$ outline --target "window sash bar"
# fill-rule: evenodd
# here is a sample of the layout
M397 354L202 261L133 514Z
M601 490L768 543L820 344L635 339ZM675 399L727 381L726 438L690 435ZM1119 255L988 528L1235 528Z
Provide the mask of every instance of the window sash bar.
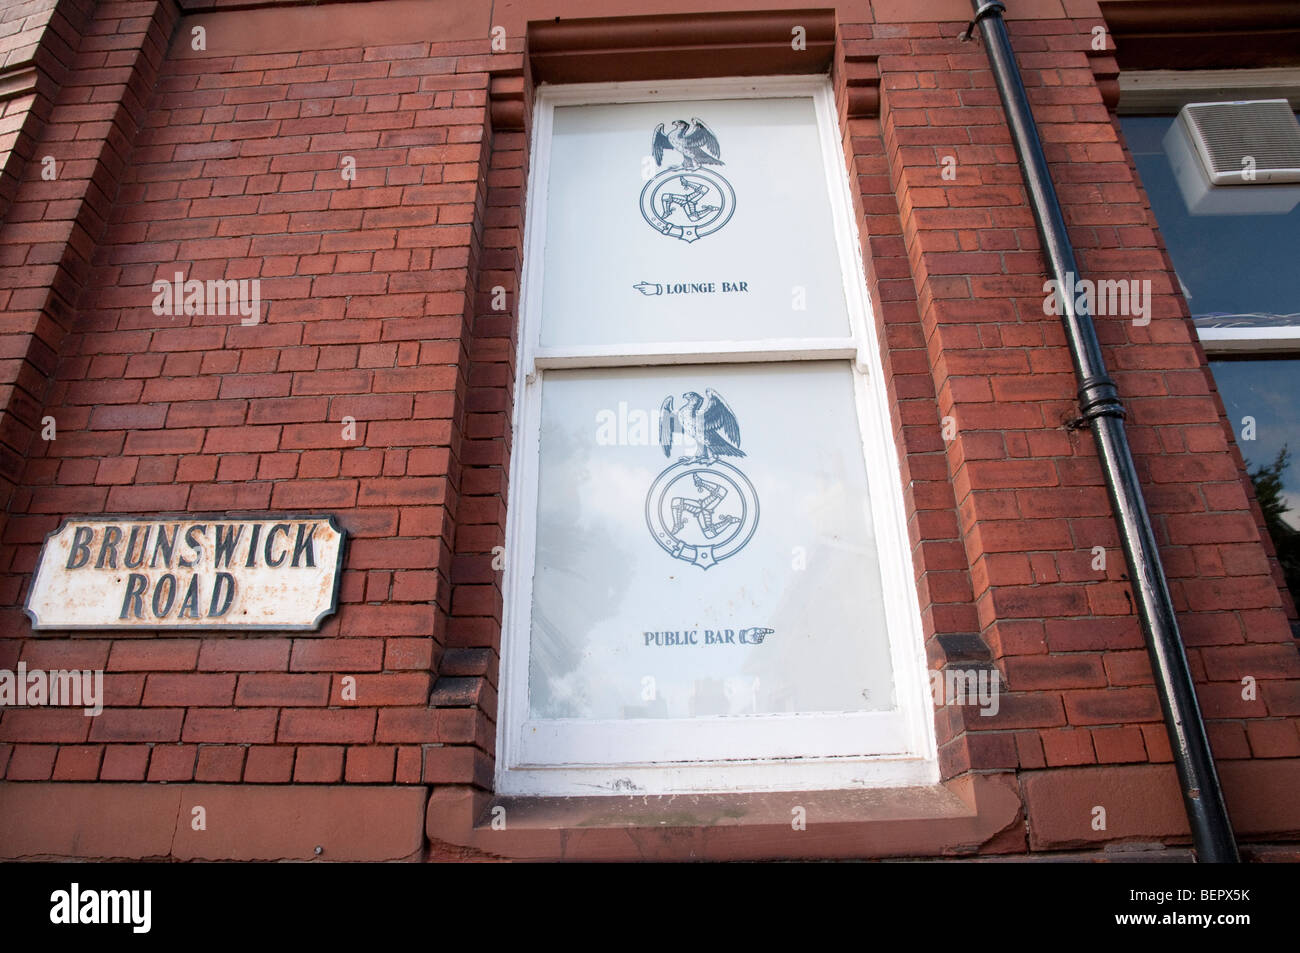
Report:
M721 341L654 343L641 345L583 346L556 348L540 348L533 354L536 369L644 366L684 364L770 362L803 360L852 359L858 358L859 344L853 337L809 341L805 339L770 339L747 342Z

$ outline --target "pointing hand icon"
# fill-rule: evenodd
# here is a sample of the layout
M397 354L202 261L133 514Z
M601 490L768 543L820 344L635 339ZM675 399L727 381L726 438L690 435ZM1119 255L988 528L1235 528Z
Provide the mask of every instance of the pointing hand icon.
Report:
M663 293L663 286L659 284L642 281L633 286L645 296L660 295Z

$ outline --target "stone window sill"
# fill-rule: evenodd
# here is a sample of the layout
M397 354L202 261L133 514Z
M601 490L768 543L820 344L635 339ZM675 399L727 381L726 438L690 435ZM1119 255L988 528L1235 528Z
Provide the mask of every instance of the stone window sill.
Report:
M485 858L548 861L831 859L938 856L1023 849L1022 806L1014 778L1007 774L967 775L947 783L930 786L830 791L654 796L547 797L499 797L467 786L443 785L432 791L426 814L426 831L431 843L431 859ZM806 827L798 831L793 823L801 806Z

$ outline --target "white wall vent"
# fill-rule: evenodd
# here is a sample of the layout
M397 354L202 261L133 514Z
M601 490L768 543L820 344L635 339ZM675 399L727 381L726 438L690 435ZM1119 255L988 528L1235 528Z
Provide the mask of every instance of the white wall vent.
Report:
M1191 214L1195 215L1286 214L1300 201L1300 125L1286 99L1195 103L1184 105L1164 138L1164 146Z

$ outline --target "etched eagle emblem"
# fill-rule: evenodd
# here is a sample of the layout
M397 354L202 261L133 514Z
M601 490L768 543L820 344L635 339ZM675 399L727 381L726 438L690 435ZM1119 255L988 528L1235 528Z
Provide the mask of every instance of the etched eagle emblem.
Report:
M661 122L655 130L652 141L652 151L657 166L662 166L664 151L669 150L677 152L683 159L677 168L687 171L696 169L703 165L723 165L720 155L720 147L716 136L702 120L693 117L690 123L680 119L672 122L672 130L665 133L665 125Z
M693 442L700 452L695 457L682 457L680 462L711 464L720 456L743 457L747 455L740 449L740 433L736 416L722 397L714 390L706 388L704 398L694 391L683 393L684 406L674 412L673 396L666 397L661 406L659 434L665 457L671 456L675 436L680 434L689 442Z

